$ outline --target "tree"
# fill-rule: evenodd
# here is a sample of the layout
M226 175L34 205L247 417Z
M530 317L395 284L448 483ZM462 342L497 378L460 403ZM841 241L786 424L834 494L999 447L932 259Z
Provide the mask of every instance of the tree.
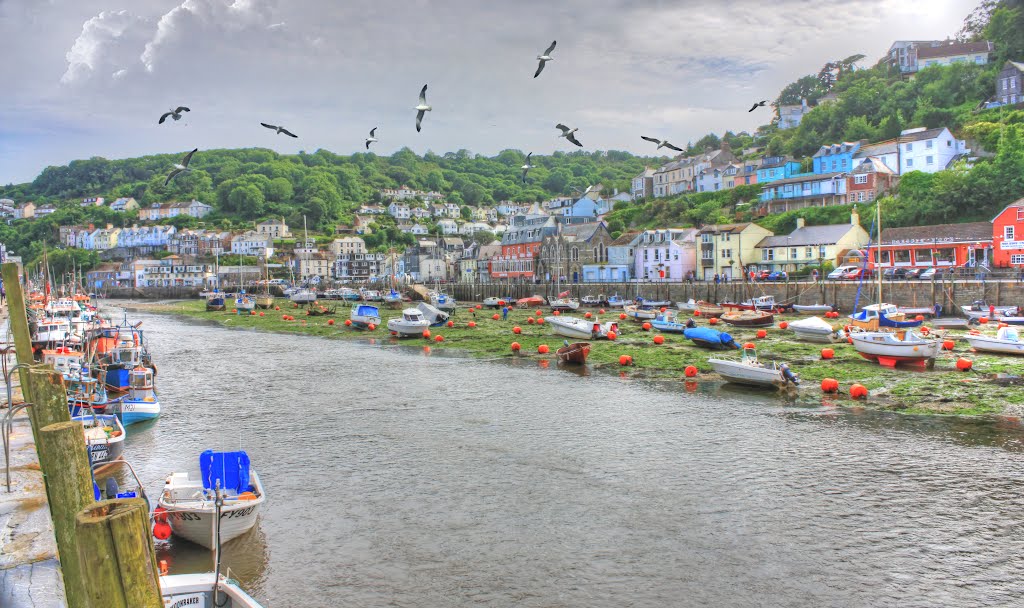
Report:
M476 243L480 245L487 245L497 240L496 236L493 232L487 231L478 231L471 236L471 240Z

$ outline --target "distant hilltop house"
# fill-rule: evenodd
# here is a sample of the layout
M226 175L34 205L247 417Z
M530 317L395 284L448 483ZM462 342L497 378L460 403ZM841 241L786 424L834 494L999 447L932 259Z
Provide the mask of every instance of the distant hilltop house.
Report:
M899 70L901 74L912 75L921 69L927 67L947 65L962 62L974 63L980 65L987 64L994 47L990 41L960 42L953 40L934 41L897 41L892 44L887 55L890 66Z
M800 104L794 105L780 105L778 108L778 129L790 129L799 126L802 119L813 107L808 105L806 98L802 98Z
M197 218L202 218L212 212L212 206L205 204L193 199L191 202L155 203L148 207L141 209L139 215L140 219L146 221L156 221L169 218L181 216L189 216Z
M291 234L287 225L283 219L272 218L262 222L257 225L256 231L260 236L268 237L273 240L278 239L289 238Z
M105 203L105 199L102 197L88 197L83 199L80 203L80 207L103 206Z
M996 99L997 105L1011 105L1019 103L1024 103L1024 62L1007 61L997 76L996 85Z
M441 193L432 191L426 192L412 189L404 185L396 189L387 188L380 191L380 195L382 199L392 201L401 201L415 199L419 199L429 203L441 201L445 198Z
M110 204L110 208L112 211L123 212L128 212L140 209L140 206L136 200L130 196L126 198L118 198Z
M13 200L4 198L0 200L0 216L5 217L13 217L15 212L16 206Z
M40 217L51 214L57 211L57 207L53 204L48 203L40 206L36 208L35 212L35 216Z

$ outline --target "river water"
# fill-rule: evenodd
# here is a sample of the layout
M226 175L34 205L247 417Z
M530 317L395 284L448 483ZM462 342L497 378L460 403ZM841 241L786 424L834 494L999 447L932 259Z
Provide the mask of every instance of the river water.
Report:
M149 314L131 314L143 324L157 364L163 415L157 422L130 427L126 452L155 497L167 473L195 466L201 450L246 448L269 494L258 531L227 545L224 563L251 593L270 607L621 606L1010 606L1024 598L1024 492L1024 430L1015 422L979 422L910 417L830 406L792 407L772 396L702 384L691 394L678 384L654 385L600 373L584 376L525 360L518 365L425 354L416 348L239 331ZM183 541L157 545L175 572L210 569L210 554Z

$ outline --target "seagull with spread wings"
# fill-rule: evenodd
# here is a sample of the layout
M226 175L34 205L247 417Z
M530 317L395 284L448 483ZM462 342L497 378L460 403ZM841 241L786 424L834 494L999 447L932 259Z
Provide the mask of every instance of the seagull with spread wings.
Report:
M527 156L525 164L521 167L522 171L522 179L523 183L526 183L527 174L529 170L533 168L533 166L530 161L533 152L529 152Z
M534 78L538 77L545 67L546 62L551 61L554 59L551 54L555 48L557 41L553 41L549 47L545 50L543 54L537 56L539 63L536 71L534 75Z
M763 107L767 104L767 100L761 100L761 101L754 103L750 109L749 108L748 112L752 112L758 108L759 107Z
M180 174L191 170L189 166L191 160L198 148L196 148L186 154L180 164L175 164L173 170L168 175L165 181L165 186L175 177Z
M158 124L163 124L168 117L173 118L176 122L182 118L182 112L188 112L191 110L187 107L183 106L180 106L175 109L171 109L171 110L162 114L158 121Z
M291 137L297 138L297 136L281 126L276 126L261 122L260 124L266 128L273 130L278 134L284 134Z
M582 148L582 145L577 139L574 134L578 131L578 128L573 128L571 129L563 124L560 123L555 126L563 132L559 137L564 137L570 142Z
M669 148L669 149L682 152L682 149L672 144L667 140L661 140L654 138L645 136L641 136L641 139L652 142L658 144L657 149L661 149L663 147Z
M369 133L369 137L367 137L365 141L366 149L369 149L371 143L379 141L375 136L375 131L378 129L375 126Z
M432 107L426 103L426 98L427 84L424 84L419 95L419 104L413 109L417 110L416 123L416 128L417 132L421 132L421 123L425 113L432 110Z

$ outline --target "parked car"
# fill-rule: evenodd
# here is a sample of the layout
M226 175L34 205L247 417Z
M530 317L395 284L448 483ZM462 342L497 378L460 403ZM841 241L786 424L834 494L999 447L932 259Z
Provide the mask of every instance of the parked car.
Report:
M906 276L907 269L903 268L887 268L883 273L883 278L887 280L893 280L904 279Z
M868 279L873 277L873 270L865 268L856 267L841 276L843 280L860 280L861 278Z
M754 276L758 280L767 280L770 275L773 272L769 270L762 270Z
M857 268L856 266L850 265L840 266L836 268L828 274L826 278L830 280L837 280L842 279L845 274Z
M784 271L772 271L766 278L766 280L771 281L784 281L788 279L788 273Z
M927 269L921 268L911 268L906 271L904 278L909 280L912 279L919 279L921 274Z
M921 272L918 278L921 280L940 280L953 274L954 270L951 268L940 268L932 267Z

